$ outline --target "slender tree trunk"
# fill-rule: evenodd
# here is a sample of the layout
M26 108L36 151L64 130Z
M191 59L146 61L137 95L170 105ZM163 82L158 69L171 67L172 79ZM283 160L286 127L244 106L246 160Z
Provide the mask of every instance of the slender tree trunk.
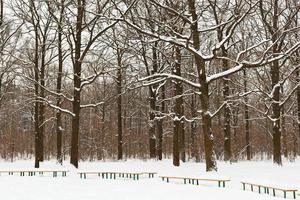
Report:
M43 100L45 97L45 70L46 48L47 32L49 24L46 24L45 30L44 31L42 43L43 43L41 46L41 58L40 77L40 86L41 84L40 91L40 96ZM40 103L39 108L39 124L40 122L39 129L39 141L38 143L40 151L40 161L44 161L44 129L45 123L44 125L45 117L45 105L44 103Z
M249 108L247 104L248 104L248 98L246 95L245 100L244 114L245 126L245 130L246 148L246 152L247 160L251 160L251 155L250 132L249 112ZM244 91L246 94L247 90L247 74L246 70L243 71L244 75Z
M40 130L39 125L40 127L39 118L39 94L39 66L39 46L38 35L38 31L35 27L35 46L34 65L34 76L35 82L34 86L35 90L35 95L36 101L34 107L34 118L35 136L35 168L39 168L40 156L40 144L39 146L40 138L39 140L40 135L39 132Z
M296 72L297 79L297 83L298 85L296 93L297 103L297 119L298 133L296 138L298 138L297 142L299 146L300 142L299 143L300 139L300 75L299 70L300 70L299 68Z
M58 24L58 63L57 82L56 91L59 95L61 93L62 81L63 60L62 41L62 26L61 28L64 10L64 0L61 0L61 4L60 17ZM57 138L56 142L57 148L57 162L61 164L62 164L63 160L62 151L62 130L63 132L62 125L62 118L61 114L63 114L58 110L56 113L56 134ZM60 96L58 96L56 100L56 105L57 107L61 107L62 100Z
M163 147L163 122L162 115L160 115L160 119L157 122L157 128L158 126L157 131L158 138L157 151L157 155L159 160L162 160L162 155L163 151L162 153ZM165 96L165 87L163 84L162 88L161 97L162 100L161 105L161 111L162 113L165 112L165 100L164 102Z
M4 14L4 0L0 0L0 26L4 25L3 24Z
M191 97L191 115L193 119L193 121L191 123L191 156L193 159L194 157L197 163L200 159L199 155L197 151L196 138L196 128L197 130L196 120L194 119L197 115L196 106L196 100L195 95L194 93Z
M210 171L217 170L217 166L216 161L214 150L214 138L212 130L212 126L211 117L209 110L209 92L208 83L206 78L205 61L203 58L198 55L195 55L195 61L199 80L198 80L201 86L200 91L200 100L202 113L201 116L202 116L204 140L205 155L206 163L206 171ZM198 17L196 11L195 4L195 0L188 0L190 13L191 13L193 24L192 23L191 28L193 39L193 44L195 49L198 50L200 49L200 36L198 30L198 25L197 21Z
M123 149L122 132L123 132L122 127L122 73L121 62L121 58L118 52L118 63L117 80L117 96L118 94L117 100L118 126L118 160L121 160L123 157Z
M288 154L287 139L286 126L285 122L286 124L285 117L285 110L283 105L281 111L282 113L281 128L283 144L283 153L285 158L288 158Z

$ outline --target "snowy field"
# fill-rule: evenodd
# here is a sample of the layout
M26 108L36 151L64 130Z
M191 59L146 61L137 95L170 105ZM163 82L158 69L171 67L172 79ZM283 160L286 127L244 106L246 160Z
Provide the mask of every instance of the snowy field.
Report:
M53 162L49 162L42 163L41 169L63 169L70 170L66 177L61 177L53 178L52 174L44 175L37 175L33 177L27 176L21 177L17 174L11 176L4 174L0 175L1 200L97 200L101 199L110 200L166 200L170 199L174 200L195 199L215 200L220 199L257 200L266 200L283 199L283 194L279 193L277 197L272 196L249 191L243 191L240 182L242 180L250 180L260 183L267 183L276 186L291 186L289 187L300 189L300 160L293 163L286 162L283 167L274 166L271 161L247 162L241 162L232 164L219 162L218 165L219 171L216 173L206 173L204 163L186 163L179 167L172 167L171 160L159 161L144 161L130 160L125 162L82 162L78 170L67 164L60 166ZM136 182L131 179L122 179L118 178L114 180L100 178L96 175L88 175L86 179L79 179L78 171L114 171L131 172L150 171L159 172L154 179L142 178ZM218 188L217 182L200 182L200 186L194 185L185 185L180 181L162 182L158 175L205 177L230 178L231 182L227 183L226 188ZM11 163L2 161L0 164L0 170L11 169L32 169L33 161L18 161ZM288 198L292 199L292 195L289 193Z

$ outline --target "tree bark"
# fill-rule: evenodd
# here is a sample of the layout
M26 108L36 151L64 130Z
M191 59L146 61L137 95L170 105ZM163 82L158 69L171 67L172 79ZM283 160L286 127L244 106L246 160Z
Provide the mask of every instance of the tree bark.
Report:
M251 160L251 155L250 132L249 112L249 108L247 104L248 104L248 98L246 95L245 100L244 114L245 126L245 130L246 148L246 152L247 160ZM246 70L243 70L244 76L244 91L246 94L247 90L247 74Z
M118 62L117 79L117 104L118 128L118 135L117 133L118 139L118 160L122 160L123 156L123 149L122 132L123 132L122 127L122 74L121 61L121 57L119 51L118 54Z
M72 126L71 147L71 154L70 163L74 165L77 169L78 167L79 153L79 133L80 111L81 83L81 75L82 61L80 60L81 54L81 44L82 24L84 13L85 0L77 0L77 9L76 26L75 45L75 49L74 66L73 86L74 88L73 93L74 99L72 105L73 103L73 113L74 115L72 119Z
M57 82L56 91L59 95L61 92L62 82L63 59L62 40L62 22L64 10L64 0L61 0L60 19L59 17L58 28L58 63ZM56 142L57 148L57 162L61 164L63 163L62 148L62 131L63 133L62 124L62 118L61 114L62 114L58 109L56 112L56 134L57 138ZM61 108L62 100L60 96L58 96L56 100L56 106Z
M217 170L217 166L215 157L214 148L214 138L212 130L212 126L211 117L209 110L209 92L208 83L206 78L205 61L201 56L195 54L195 60L200 86L200 93L201 113L203 125L202 127L204 136L205 160L206 158L206 171L210 171ZM200 36L198 30L198 25L197 21L198 17L196 11L195 4L195 0L189 0L189 9L192 17L192 21L195 22L191 25L191 29L193 40L193 45L196 50L200 50Z
M162 160L163 148L163 121L162 116L160 113L160 118L157 122L157 139L157 155L159 160ZM165 87L164 85L160 88L162 88L161 95L162 102L161 103L161 108L160 112L165 112Z

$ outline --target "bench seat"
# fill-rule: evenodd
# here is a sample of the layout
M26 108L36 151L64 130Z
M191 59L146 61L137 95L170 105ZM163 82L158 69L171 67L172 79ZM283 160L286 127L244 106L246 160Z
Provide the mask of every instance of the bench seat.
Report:
M187 182L190 184L195 184L199 185L199 182L202 181L209 181L218 182L218 187L225 187L225 183L230 181L230 179L221 179L205 178L189 177L170 176L161 176L159 177L163 180L161 181L167 180L165 181L169 182L169 179L179 179L184 181L184 184L187 184Z
M289 192L293 193L293 198L296 199L296 193L298 190L294 188L287 188L275 186L273 186L265 184L260 184L251 182L243 181L241 182L243 186L243 190L246 190L246 186L249 185L252 192L253 190L254 192L254 187L256 187L258 188L258 192L261 193L262 188L263 189L265 194L270 194L270 190L272 190L273 196L276 196L276 191L282 191L284 195L284 198L287 198L287 193Z

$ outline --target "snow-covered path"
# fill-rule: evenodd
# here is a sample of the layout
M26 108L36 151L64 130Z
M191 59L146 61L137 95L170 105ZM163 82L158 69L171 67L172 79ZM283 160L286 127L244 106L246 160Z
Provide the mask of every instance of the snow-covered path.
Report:
M261 200L283 199L283 195L274 198L270 195L260 194L248 191L242 191L241 180L253 180L259 183L265 183L283 186L290 186L294 188L300 189L300 161L292 163L284 163L283 167L274 166L271 161L261 162L243 162L231 164L219 162L219 171L216 173L206 173L204 163L186 163L179 167L173 167L170 160L160 161L144 161L130 160L125 162L82 162L78 170L67 164L60 166L56 165L55 162L46 162L42 164L42 168L47 169L66 169L70 171L66 177L61 177L53 178L51 174L42 176L38 175L34 177L25 176L21 177L17 174L10 176L3 174L0 177L0 200L94 200L98 199L113 200L142 200L164 199L181 200L189 198L194 199L203 199L207 200L226 199ZM157 175L154 179L142 178L138 181L134 181L131 179L120 179L114 180L106 179L102 179L95 175L88 176L87 179L80 179L77 171L122 171L127 172L150 171L154 171L161 175L204 177L215 177L230 178L231 182L227 183L226 188L218 188L217 183L211 182L201 182L199 186L193 185L185 185L180 182L172 181L170 183L162 182ZM0 163L0 169L27 169L32 168L33 161L18 161L13 163L3 162Z

